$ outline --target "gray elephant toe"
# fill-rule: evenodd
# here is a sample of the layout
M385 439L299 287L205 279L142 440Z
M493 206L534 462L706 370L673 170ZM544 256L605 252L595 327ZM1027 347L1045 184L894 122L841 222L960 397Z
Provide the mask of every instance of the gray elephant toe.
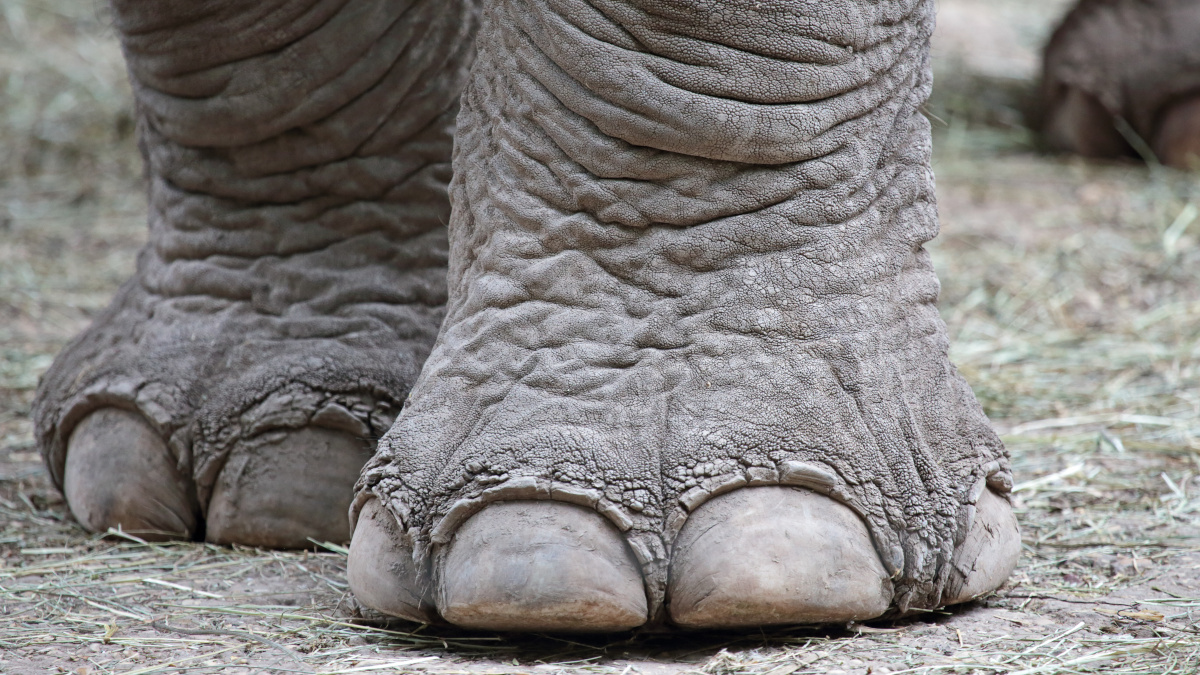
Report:
M109 407L96 410L80 421L74 429L67 444L63 489L71 512L86 529L96 532L118 529L147 540L191 539L197 532L200 516L191 479L179 471L174 457L156 431L138 414L122 409Z
M619 531L606 519L591 509L554 501L510 501L493 503L463 523L443 552L436 595L439 612L449 622L469 629L569 632L609 632L637 628L649 619L642 572Z
M1009 502L989 489L984 489L975 505L975 515L964 541L957 547L948 580L943 603L948 605L966 602L997 589L1006 581L1016 567L1021 551L1020 533L1015 514Z
M430 623L437 620L429 591L428 577L414 562L412 549L395 520L377 500L371 498L361 507L351 542L347 566L347 575L350 588L360 603L382 613L421 623Z
M848 507L828 497L804 489L776 486L747 488L718 496L700 506L687 520L674 547L667 601L671 618L678 625L691 628L725 628L807 623L829 623L876 618L886 612L893 599L893 585L873 546L866 524Z
M365 439L345 432L316 427L306 427L269 435L255 442L243 441L233 448L216 481L208 507L206 541L221 544L236 543L267 548L308 548L312 541L344 542L350 539L348 512L354 484L363 465L371 455L373 445Z

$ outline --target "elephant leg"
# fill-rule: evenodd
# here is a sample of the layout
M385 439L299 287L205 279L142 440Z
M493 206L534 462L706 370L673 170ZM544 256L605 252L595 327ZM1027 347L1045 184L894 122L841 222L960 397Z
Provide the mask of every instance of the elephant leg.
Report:
M946 331L935 306L939 286L924 246L937 232L929 127L919 110L928 95L932 0L808 2L605 0L495 0L487 5L456 134L447 319L405 407L363 473L354 507L359 515L349 560L352 589L374 607L413 607L372 593L397 593L459 625L489 628L611 630L654 620L695 627L860 619L939 606L999 586L1010 570L978 563L982 552L1003 548L1004 562L1015 559L1007 454L968 387L949 361ZM540 576L490 572L484 585L463 571L505 557L507 566L542 570ZM643 588L634 590L619 571L630 558L641 568ZM575 567L613 583L572 582Z
M309 539L348 541L348 506L359 471L396 415L433 342L444 313L448 185L456 104L470 64L478 12L472 1L423 0L152 3L116 1L113 20L128 62L148 183L150 234L135 272L105 311L61 353L41 383L34 409L37 436L52 474L81 524L96 532L112 527L155 538L203 538L214 542L276 547L309 547Z

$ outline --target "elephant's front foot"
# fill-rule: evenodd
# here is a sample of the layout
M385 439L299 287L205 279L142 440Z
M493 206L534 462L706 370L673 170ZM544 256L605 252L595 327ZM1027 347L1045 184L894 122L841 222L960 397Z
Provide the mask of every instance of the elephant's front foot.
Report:
M368 364L379 359L407 361L410 374L424 347L393 340L392 349L352 349L337 339L292 339L274 332L271 320L256 321L255 331L241 325L205 326L204 317L177 317L166 327L152 315L135 325L103 318L62 354L43 382L35 412L46 458L73 515L88 530L101 533L114 528L145 539L200 539L215 543L280 548L309 547L312 540L339 542L349 540L348 510L359 471L373 452L374 440L387 429L407 387L405 380ZM171 344L179 323L190 318L196 341ZM152 309L170 311L171 301L153 302ZM426 323L429 336L438 318L434 310ZM171 358L186 350L189 358Z
M116 3L112 10L137 101L139 141L147 165L150 234L134 275L90 328L63 350L40 385L34 412L39 444L75 516L91 531L117 528L142 536L288 548L349 539L348 508L358 473L400 408L444 316L447 198L454 120L477 21L475 1L370 1L314 9L302 3L278 7L265 22L256 3L232 3L215 14L180 6Z
M291 261L305 269L285 274L280 261L265 255L239 277L213 261L182 263L152 274L144 268L126 284L110 309L60 354L41 384L34 410L39 439L51 473L63 490L71 512L86 529L102 533L114 528L147 539L202 539L214 543L279 548L310 547L311 540L341 542L350 539L348 511L355 481L379 437L388 429L431 342L442 311L436 291L424 302L372 303L370 307L340 300L333 291L372 294L370 276L388 274L413 286L424 281L383 264L358 271L317 266L323 250ZM200 267L205 276L278 290L279 296L306 287L305 275L333 278L325 292L312 297L283 298L277 314L255 306L253 301L203 296L204 284L181 269ZM177 285L180 297L163 296L146 288L165 279Z
M721 3L680 2L665 14L651 1L522 3L489 2L458 124L452 190L450 290L445 323L401 414L364 470L349 564L351 588L367 605L410 618L508 630L617 630L639 624L718 627L860 620L937 608L998 586L1016 558L1015 527L1003 494L1011 484L1004 448L948 356L946 329L936 310L938 283L924 245L937 231L928 123L919 111L930 88L927 54L933 2L889 6L863 0L828 3Z

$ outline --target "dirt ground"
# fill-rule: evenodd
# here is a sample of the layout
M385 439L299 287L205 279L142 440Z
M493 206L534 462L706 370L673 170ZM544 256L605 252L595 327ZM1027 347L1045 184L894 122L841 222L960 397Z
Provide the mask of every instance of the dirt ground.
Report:
M1200 673L1200 263L1200 177L1135 164L1098 164L1039 154L1024 117L1037 72L1037 48L1065 7L1063 0L943 0L935 50L939 85L927 111L934 124L942 235L931 248L943 282L941 307L953 339L953 354L1013 454L1025 551L1017 572L1001 591L974 604L900 621L834 627L685 635L501 636L387 622L358 609L346 586L344 549L331 545L312 552L275 552L192 544L157 545L89 535L73 523L33 446L28 410L37 381L58 350L96 314L131 270L144 236L145 207L123 66L102 5L51 0L0 0L0 675L34 673L275 672L582 673L827 674L974 673Z

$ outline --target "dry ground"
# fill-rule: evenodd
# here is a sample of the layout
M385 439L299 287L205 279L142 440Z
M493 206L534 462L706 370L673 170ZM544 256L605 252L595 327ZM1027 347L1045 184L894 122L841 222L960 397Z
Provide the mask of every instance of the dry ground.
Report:
M933 249L944 284L941 305L954 340L954 356L1013 453L1026 554L1011 582L997 594L971 606L896 623L675 637L631 635L602 639L481 635L382 622L359 612L346 588L342 550L279 553L191 544L156 545L90 536L71 521L32 444L28 411L36 381L58 349L96 313L130 271L144 235L144 206L122 65L101 5L53 0L0 0L0 504L0 673L302 672L317 673L422 672L771 673L1196 673L1200 668L1200 232L1200 179L1136 165L1100 165L1038 155L1021 116L1037 65L1035 48L1062 9L1062 0L944 0L937 44L939 87L929 111L935 122L943 234Z

